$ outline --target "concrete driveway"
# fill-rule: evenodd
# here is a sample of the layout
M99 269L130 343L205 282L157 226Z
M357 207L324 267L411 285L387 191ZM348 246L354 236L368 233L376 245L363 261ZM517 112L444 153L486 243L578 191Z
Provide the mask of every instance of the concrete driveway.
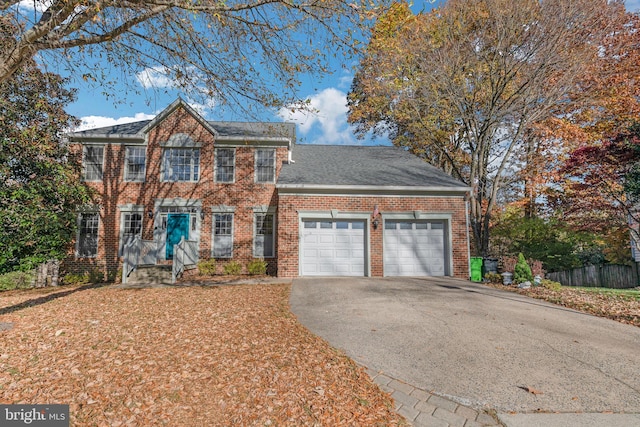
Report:
M640 414L640 328L584 314L548 303L461 280L448 278L299 278L293 281L290 307L301 323L358 362L375 371L381 371L421 389L438 393L470 406L492 408L504 413L559 412L606 412Z

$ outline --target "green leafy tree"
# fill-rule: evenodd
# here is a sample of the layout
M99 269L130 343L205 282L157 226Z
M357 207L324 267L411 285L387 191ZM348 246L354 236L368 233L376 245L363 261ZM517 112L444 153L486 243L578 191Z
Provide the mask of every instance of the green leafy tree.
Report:
M0 273L18 269L29 269L39 263L52 258L62 259L66 256L70 243L75 236L77 208L90 201L90 194L80 181L79 172L60 137L63 131L75 124L75 120L64 112L64 107L74 99L74 92L64 88L65 81L55 74L41 72L32 61L28 59L13 79L0 83L0 249Z
M344 57L353 53L364 30L386 1L348 0L299 1L279 0L152 0L130 1L96 0L59 0L28 2L16 0L2 0L0 4L0 25L10 26L12 30L5 39L6 48L0 51L0 82L5 81L16 73L24 63L37 55L48 59L49 66L58 63L77 77L104 85L110 83L105 71L113 67L122 71L120 82L124 83L135 74L147 69L159 72L176 86L196 97L236 105L239 98L271 106L281 106L284 98L293 98L299 86L299 73L321 74L328 71L330 57Z
M619 262L617 243L601 234L574 229L558 215L552 214L545 218L537 216L531 217L526 215L526 207L512 205L496 213L491 230L492 235L491 252L497 256L515 256L522 252L526 259L530 259L542 261L545 271L550 272L560 271L574 268L589 264L600 264L604 262ZM627 239L617 239L625 243Z

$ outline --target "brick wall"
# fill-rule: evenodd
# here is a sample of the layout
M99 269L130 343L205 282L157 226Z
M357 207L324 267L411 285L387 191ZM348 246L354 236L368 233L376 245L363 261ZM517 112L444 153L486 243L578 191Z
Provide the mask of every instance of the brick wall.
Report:
M278 233L280 240L278 251L278 277L298 277L299 249L299 211L308 211L327 212L335 208L340 213L365 213L371 217L375 205L377 205L381 214L420 211L424 213L439 213L451 215L451 235L453 268L452 275L459 278L469 278L467 234L465 211L465 203L463 197L397 197L300 195L280 194L278 210L279 214ZM382 224L375 230L370 224L369 228L371 275L375 277L383 276L383 228Z
M374 205L378 205L380 212L438 212L452 215L451 229L453 276L468 279L468 253L464 200L458 197L297 196L286 194L279 197L274 184L258 184L254 182L255 145L239 144L235 147L235 183L214 183L214 150L216 146L215 136L185 109L177 108L148 133L146 151L146 178L144 182L124 182L124 171L126 144L113 143L105 144L104 159L104 177L101 182L87 182L99 195L97 202L100 207L99 243L97 257L76 259L73 253L63 266L66 271L83 271L98 269L114 275L121 265L121 259L118 255L121 213L119 206L130 204L144 207L142 239L154 240L154 221L147 213L154 210L156 199L180 198L200 201L204 215L200 222L200 258L207 259L211 257L213 220L211 207L221 205L235 207L234 215L233 258L244 266L253 259L254 206L277 206L275 245L275 257L267 260L269 273L284 277L298 276L299 247L298 210L329 212L333 208L341 212L356 212L371 215ZM186 134L194 141L201 142L199 182L161 182L162 143L177 133ZM369 229L371 275L383 276L383 227ZM287 147L277 147L276 178L287 159ZM229 259L218 259L219 273ZM81 145L75 145L74 150L81 152Z
M234 259L245 265L253 259L253 206L278 206L275 184L254 183L254 160L255 146L247 145L236 146L235 183L214 183L214 150L216 145L214 137L201 123L183 109L179 107L149 132L146 153L146 180L142 182L125 182L123 178L125 158L125 144L105 144L104 165L104 176L102 182L87 182L99 195L100 217L98 253L96 258L77 259L72 255L65 264L66 271L86 271L93 268L114 272L122 265L118 255L121 213L118 206L128 204L144 206L142 239L153 240L154 222L146 213L153 210L156 199L179 198L201 201L204 217L201 222L200 258L211 258L212 220L211 206L224 205L235 207L234 218ZM176 133L188 134L193 140L202 143L200 150L200 177L198 182L162 182L161 177L162 148L160 144ZM276 177L288 155L286 147L277 147L276 152ZM276 268L276 258L266 260L269 264L269 270L275 274ZM219 259L220 268L228 260ZM77 145L74 150L82 150Z

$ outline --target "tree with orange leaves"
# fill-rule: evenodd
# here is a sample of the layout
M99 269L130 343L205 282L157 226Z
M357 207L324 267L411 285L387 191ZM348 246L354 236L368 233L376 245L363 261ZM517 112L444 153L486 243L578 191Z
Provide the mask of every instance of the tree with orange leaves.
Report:
M388 134L396 145L404 146L468 184L472 189L470 200L470 222L475 252L480 255L488 255L491 216L504 191L523 168L523 161L531 167L533 159L542 158L546 151L528 145L543 122L557 116L569 102L575 112L579 103L588 103L590 88L577 89L601 54L603 40L623 27L625 16L623 2L600 0L528 0L517 2L506 0L449 0L441 8L414 16L406 3L399 3L376 27L355 79L349 98L349 119L362 134L370 130Z

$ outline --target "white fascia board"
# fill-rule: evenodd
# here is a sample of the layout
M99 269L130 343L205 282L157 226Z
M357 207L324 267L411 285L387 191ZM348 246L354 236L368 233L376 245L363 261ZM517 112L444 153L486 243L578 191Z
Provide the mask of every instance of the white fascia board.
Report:
M144 134L138 134L134 135L128 134L94 134L90 135L78 134L68 134L67 136L69 143L88 143L92 144L99 143L135 143L142 144L146 143Z
M297 194L302 193L325 194L360 194L367 195L376 193L387 194L420 194L424 195L436 193L441 194L455 194L464 196L471 191L471 187L462 186L458 187L434 186L382 186L360 185L328 185L306 184L275 184L280 194Z
M130 203L129 203L122 205L118 205L118 209L123 212L140 212L140 213L144 212L144 206L142 205L137 205Z
M380 214L384 220L445 220L452 221L452 213L448 212L439 212L417 211L411 211L397 212L380 212Z
M202 204L201 200L197 199L186 199L177 197L175 198L166 198L164 199L160 198L156 198L154 202L154 209L157 209L161 207L190 207L201 208Z
M342 220L352 219L353 220L368 220L371 216L370 212L355 211L335 210L336 211L328 210L319 211L307 210L301 210L297 212L300 222L304 219L319 219Z
M292 139L288 137L257 137L231 136L217 136L215 143L222 145L234 146L257 145L268 147L279 147L284 146L291 147Z
M211 125L193 108L186 102L182 98L178 97L175 101L158 114L146 125L139 132L146 134L152 129L157 126L176 110L180 107L182 107L197 121L214 136L217 136L217 131L211 127Z

